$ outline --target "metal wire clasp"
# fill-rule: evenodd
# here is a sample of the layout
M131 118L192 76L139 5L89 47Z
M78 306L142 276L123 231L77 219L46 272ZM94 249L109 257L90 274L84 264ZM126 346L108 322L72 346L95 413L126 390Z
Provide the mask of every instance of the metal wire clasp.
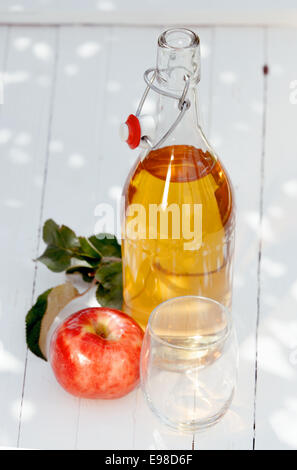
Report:
M162 95L173 99L178 100L178 107L180 111L176 119L168 130L160 140L153 146L151 141L148 136L142 136L141 140L146 142L151 148L153 150L157 148L163 144L163 143L174 130L177 126L183 117L184 113L190 108L191 103L187 96L190 84L190 75L184 75L185 85L182 94L180 96L168 91L162 89L153 84L156 77L157 72L157 68L149 68L144 73L144 79L147 85L147 86L141 99L136 112L137 119L140 115L145 101L150 90L154 91Z

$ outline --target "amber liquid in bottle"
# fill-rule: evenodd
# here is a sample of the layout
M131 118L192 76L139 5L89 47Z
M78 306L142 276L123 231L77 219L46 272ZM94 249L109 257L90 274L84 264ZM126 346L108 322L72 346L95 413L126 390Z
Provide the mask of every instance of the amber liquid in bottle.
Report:
M145 209L147 217L140 233L149 233L149 204L158 204L161 211L172 204L177 204L182 214L182 205L202 204L202 243L199 249L184 249L189 240L182 237L175 239L169 227L167 240L162 237L159 220L156 229L157 237L151 240L148 236L133 238L125 234L122 243L124 287L124 311L132 315L139 324L145 328L150 314L155 307L167 299L184 295L199 295L212 298L230 307L232 282L232 262L234 227L234 214L232 190L229 180L224 169L216 157L209 152L188 145L173 145L151 151L141 160L136 165L129 176L124 190L125 208L132 204L142 205ZM132 218L126 212L125 228ZM190 220L194 215L190 213Z

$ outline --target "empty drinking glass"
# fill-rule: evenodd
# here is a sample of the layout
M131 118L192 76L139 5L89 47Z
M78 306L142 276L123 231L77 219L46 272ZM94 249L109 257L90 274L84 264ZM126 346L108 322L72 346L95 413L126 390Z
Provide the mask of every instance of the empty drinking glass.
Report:
M149 319L142 348L141 359L141 385L149 405L153 411L163 422L172 427L185 431L193 431L203 429L216 423L223 416L230 406L234 393L237 374L238 350L237 341L230 313L226 307L214 300L208 298L195 296L185 296L174 298L164 302L154 309Z

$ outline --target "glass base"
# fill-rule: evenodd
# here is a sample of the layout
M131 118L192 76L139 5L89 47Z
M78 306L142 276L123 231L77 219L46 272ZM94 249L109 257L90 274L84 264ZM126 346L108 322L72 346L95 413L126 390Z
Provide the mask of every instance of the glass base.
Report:
M159 420L172 429L185 433L191 433L205 430L217 424L224 416L230 407L235 393L235 388L233 388L232 392L228 400L218 413L211 416L206 420L196 421L198 420L193 421L181 422L175 422L164 416L159 413L152 403L145 391L143 390L144 395L151 411L156 415Z

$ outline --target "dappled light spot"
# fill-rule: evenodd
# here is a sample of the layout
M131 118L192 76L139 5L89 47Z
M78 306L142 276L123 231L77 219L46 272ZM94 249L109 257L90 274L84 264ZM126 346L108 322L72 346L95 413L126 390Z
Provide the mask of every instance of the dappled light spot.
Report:
M271 223L268 218L264 216L262 220L262 226L260 226L260 222L259 213L255 211L249 211L251 212L246 212L243 217L248 226L253 230L259 235L261 234L263 239L263 240L271 242L275 241L275 237L273 231Z
M239 275L235 273L234 278L234 285L236 288L240 288L244 286L245 285L244 278Z
M264 216L262 220L261 234L263 240L271 242L275 242L275 236L274 234L272 225L269 219L265 216Z
M24 6L20 4L14 4L9 7L9 9L10 11L15 12L20 12L24 11Z
M10 158L14 163L21 164L26 164L30 161L30 157L27 153L22 150L18 148L11 148L9 154L10 154Z
M108 193L109 197L114 200L117 201L119 201L121 198L122 192L122 188L119 186L113 186L109 188Z
M100 44L95 42L90 41L82 44L77 48L77 53L80 57L85 58L89 58L94 56L98 53L101 48L101 46Z
M22 421L26 421L30 420L34 416L36 411L34 406L33 403L28 401L29 400L24 400L22 404ZM19 419L20 413L20 408L21 404L19 399L13 403L11 407L11 413L13 417L17 420Z
M144 113L146 113L150 114L155 112L156 108L156 101L150 98L147 98L144 104L143 109Z
M26 50L30 45L31 43L31 39L27 37L18 37L17 39L16 37L13 43L14 46L17 50L22 51Z
M290 380L294 380L296 374L294 369L289 362L285 352L275 339L270 336L259 335L258 354L261 366L261 370L282 378ZM255 339L252 334L243 341L240 347L240 357L244 360L251 362L254 362L255 358Z
M268 323L267 321L267 326L274 336L276 338L282 343L284 347L289 348L293 348L297 347L297 321L280 320L276 318L270 318ZM280 308L283 309L282 305Z
M296 373L294 369L290 364L287 355L282 347L278 344L277 340L268 336L261 335L259 338L258 349L259 347L259 356L261 363L261 369L274 375L286 379L290 380L294 380L296 376Z
M30 144L32 139L31 135L25 132L20 132L15 136L14 141L15 144L21 146L26 146Z
M207 58L210 54L210 47L207 45L202 43L200 48L201 56L203 59Z
M51 47L47 44L43 42L40 42L33 45L32 49L35 56L36 57L41 60L48 61L52 56L53 52Z
M156 103L152 98L148 97L145 101L142 113L145 114L147 113L148 114L154 113L156 109ZM133 100L132 105L133 109L135 109L136 110L139 104L139 98L138 100L137 98Z
M28 72L21 70L17 70L19 71L9 72L5 72L4 75L4 81L5 85L16 84L24 82L28 80L30 76Z
M51 140L49 144L49 148L50 152L56 153L60 153L64 150L64 146L63 142L62 142L58 140Z
M7 199L5 199L3 203L4 205L4 206L15 209L21 208L24 204L23 202L17 199L9 198Z
M232 84L236 82L237 82L238 78L236 74L234 72L230 71L225 71L220 74L219 77L222 82L226 84Z
M222 146L223 140L221 136L219 135L213 135L211 140L212 144L215 149L220 148Z
M12 131L10 129L4 128L2 129L0 129L0 145L3 144L5 144L11 139L12 135Z
M71 168L76 169L82 168L85 164L85 158L80 154L73 154L69 156L68 160L68 164Z
M292 197L297 197L297 179L293 179L284 183L282 187L283 190L286 195Z
M295 348L294 346L294 349L290 352L289 359L290 363L294 366L297 366L297 344Z
M251 362L254 361L255 357L255 348L256 344L255 343L255 339L253 335L250 335L241 342L240 349L240 355L241 359Z
M119 82L114 80L110 80L107 84L107 88L106 86L108 92L115 93L121 90L122 86Z
M278 206L270 206L267 211L272 217L277 218L281 218L283 215L283 210Z
M113 11L116 9L116 8L113 2L109 0L101 0L97 2L96 8L102 11L108 12Z
M167 447L163 437L159 430L156 427L153 431L153 436L154 442L156 447L154 448L159 449L166 449Z
M295 449L297 448L297 400L294 396L294 398L287 398L281 408L272 413L270 420L271 425L275 433L280 441L289 446Z
M70 76L68 77L72 77L76 75L77 75L78 71L79 70L77 65L75 64L67 64L66 66L65 64L64 71L65 75Z
M245 214L244 218L247 223L251 228L255 230L259 230L259 224L260 222L259 213L255 211L250 211Z
M264 257L262 257L261 265L261 269L269 276L274 278L278 278L283 276L286 272L287 268L284 264L276 262L268 258Z
M9 351L5 350L3 345L0 341L0 373L3 372L19 373L22 372L22 363L9 352Z
M291 294L293 298L297 301L297 279L292 285L290 291ZM296 337L297 339L297 336Z

